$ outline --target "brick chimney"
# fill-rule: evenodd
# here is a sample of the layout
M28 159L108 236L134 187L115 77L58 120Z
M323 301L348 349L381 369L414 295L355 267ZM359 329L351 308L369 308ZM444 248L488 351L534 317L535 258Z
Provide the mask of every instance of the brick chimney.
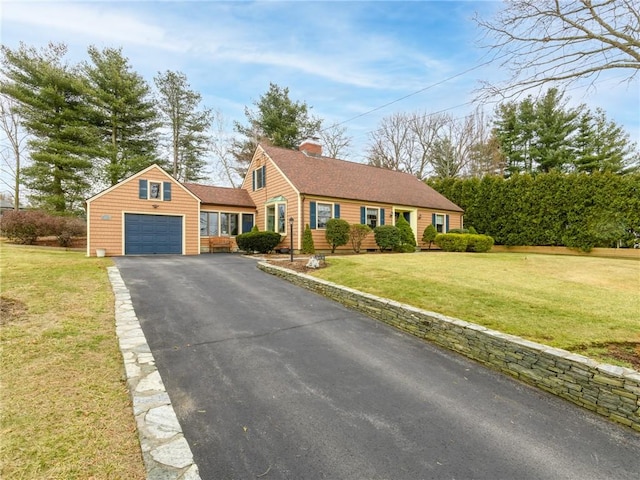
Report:
M301 151L309 156L313 156L318 157L322 156L322 146L319 141L319 137L309 137L300 144L299 149Z

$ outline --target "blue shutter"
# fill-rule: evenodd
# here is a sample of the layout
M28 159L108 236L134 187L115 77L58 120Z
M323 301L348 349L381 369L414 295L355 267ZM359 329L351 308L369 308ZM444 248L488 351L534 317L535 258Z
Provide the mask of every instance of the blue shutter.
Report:
M362 224L366 224L366 207L361 207L360 212L360 223Z
M385 225L385 210L384 208L380 208L380 214L379 225Z
M256 189L256 170L253 170L252 173L252 190L255 191Z
M449 230L449 214L445 215L445 232L446 234Z
M163 200L166 201L171 201L171 182L163 182Z
M334 218L339 219L340 217L340 204L334 204Z
M147 184L147 180L140 179L139 182L139 198L142 199L146 199L148 198L147 189L148 188Z
M432 215L432 225L435 226L436 226L436 215L434 212Z
M312 229L316 229L316 202L311 201L310 204L310 228Z
M262 186L263 188L266 187L266 165L264 165L261 170L262 170Z

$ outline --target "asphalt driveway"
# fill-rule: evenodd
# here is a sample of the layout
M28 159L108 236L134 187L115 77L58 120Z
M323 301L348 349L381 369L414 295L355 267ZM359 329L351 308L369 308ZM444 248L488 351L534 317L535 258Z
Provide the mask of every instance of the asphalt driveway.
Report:
M257 270L254 260L234 255L119 257L115 261L131 294L133 304L203 479L484 479L638 479L640 474L640 435L547 394L534 389L349 310L336 303Z

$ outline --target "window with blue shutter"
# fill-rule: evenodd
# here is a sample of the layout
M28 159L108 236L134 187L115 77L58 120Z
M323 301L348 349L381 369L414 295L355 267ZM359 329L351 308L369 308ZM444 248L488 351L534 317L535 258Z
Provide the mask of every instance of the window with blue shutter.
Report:
M446 228L445 232L448 232L449 230L449 214L445 215L445 228Z
M163 182L163 201L171 201L171 182Z
M266 166L265 164L262 168L262 187L266 187Z
M334 204L334 218L339 219L340 217L340 204Z
M380 226L385 225L385 210L386 209L382 208L380 210L380 215L379 224L382 225Z
M256 170L252 171L252 190L255 191L256 189Z
M147 180L140 179L139 182L139 198L142 199L147 199L148 197L148 191Z
M366 207L361 207L360 212L360 223L362 224L366 224Z
M310 228L312 229L316 229L316 202L311 201L310 204Z

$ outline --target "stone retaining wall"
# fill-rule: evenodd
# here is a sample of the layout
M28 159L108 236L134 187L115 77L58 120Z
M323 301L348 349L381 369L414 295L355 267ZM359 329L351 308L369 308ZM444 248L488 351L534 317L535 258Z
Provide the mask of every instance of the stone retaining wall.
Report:
M640 372L631 369L600 363L586 357L526 340L516 336L501 333L484 327L375 296L296 272L271 264L262 262L257 265L262 270L335 300L346 306L411 334L467 356L497 370L552 393L640 432Z

